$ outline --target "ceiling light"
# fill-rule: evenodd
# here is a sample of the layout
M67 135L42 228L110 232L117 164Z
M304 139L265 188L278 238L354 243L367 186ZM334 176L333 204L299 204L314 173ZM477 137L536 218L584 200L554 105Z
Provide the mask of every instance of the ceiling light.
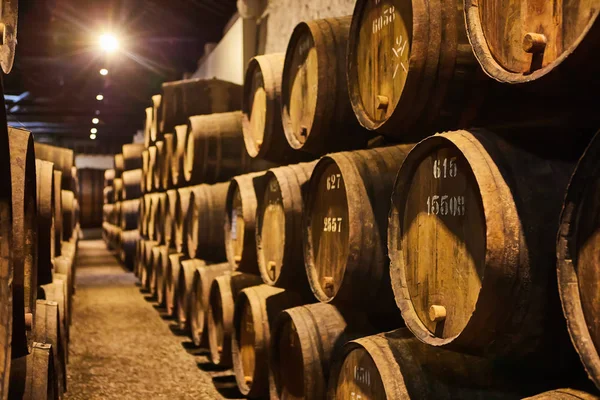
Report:
M96 98L98 101L102 101L104 98L105 97L101 94L98 94L96 97Z
M104 51L109 53L117 50L119 46L119 43L117 39L113 34L105 33L100 36L99 41L100 46Z
M97 128L91 128L90 132L93 134L96 134L98 132Z
M97 118L93 118L92 121L92 123L96 125L99 124L99 119Z
M96 134L93 133L89 135L90 139L95 140L96 138Z
M103 68L99 71L100 75L104 76L108 75L108 70L104 68Z

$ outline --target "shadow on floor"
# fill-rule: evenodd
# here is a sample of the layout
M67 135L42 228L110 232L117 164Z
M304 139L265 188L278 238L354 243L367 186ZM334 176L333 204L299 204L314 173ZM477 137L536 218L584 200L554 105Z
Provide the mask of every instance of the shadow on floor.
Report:
M213 383L218 392L224 397L228 399L238 399L243 397L238 388L234 374L229 376L219 376L213 378Z

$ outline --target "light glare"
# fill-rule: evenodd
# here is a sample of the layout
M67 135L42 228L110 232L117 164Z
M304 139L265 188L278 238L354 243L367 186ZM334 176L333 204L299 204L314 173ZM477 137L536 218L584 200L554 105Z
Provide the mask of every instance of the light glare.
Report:
M119 46L119 43L116 37L112 34L105 33L100 36L99 41L101 48L106 52L113 52L117 50Z
M104 76L108 75L108 70L106 68L102 68L99 72L102 76Z
M96 125L99 124L99 119L97 118L93 118L92 121L92 123Z
M102 101L104 98L105 97L101 94L98 94L96 97L96 98L98 101Z
M93 133L89 135L90 139L95 140L96 138L96 134Z
M96 134L98 132L97 128L93 128L90 130L91 134Z

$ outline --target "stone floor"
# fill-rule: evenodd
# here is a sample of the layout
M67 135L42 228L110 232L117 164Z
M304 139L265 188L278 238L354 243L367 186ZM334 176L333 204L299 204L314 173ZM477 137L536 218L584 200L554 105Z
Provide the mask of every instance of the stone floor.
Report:
M232 371L223 371L214 368L206 356L207 351L193 348L191 341L185 336L178 334L174 322L168 319L140 289L133 274L124 270L100 240L84 240L80 242L76 266L77 276L69 354L67 399L207 399L240 398Z

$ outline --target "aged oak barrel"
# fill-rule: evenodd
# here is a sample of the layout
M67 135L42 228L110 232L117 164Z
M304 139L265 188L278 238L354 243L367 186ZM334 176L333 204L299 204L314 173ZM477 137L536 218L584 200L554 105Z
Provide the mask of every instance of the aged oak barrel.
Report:
M159 141L155 142L156 153L155 162L153 173L153 188L155 191L159 191L163 189L162 184L162 172L164 165L163 165L165 153L164 140Z
M104 173L104 185L105 187L114 185L113 184L113 181L115 177L115 170L113 169L106 169Z
M351 303L381 313L391 312L397 314L389 281L389 263L385 253L387 219L392 189L397 171L413 145L400 145L375 149L331 154L321 159L315 167L309 183L304 219L304 252L307 275L313 292L320 301L328 302L333 301Z
M548 358L559 360L561 352L570 353L556 288L555 259L554 247L562 198L573 166L569 163L546 160L510 145L488 130L450 132L433 136L419 143L408 156L399 171L393 192L388 231L388 251L391 262L391 278L397 304L408 327L422 341L433 346L446 346L472 353L542 363Z
M276 53L257 56L251 59L246 70L243 92L242 111L243 115L242 126L246 150L251 157L265 159L275 162L290 163L310 159L311 155L291 148L286 139L281 119L281 87L283 67L285 58L285 53Z
M120 241L121 245L120 257L125 266L130 270L133 270L135 265L135 257L136 245L140 237L138 229L126 230L122 228Z
M61 244L63 233L62 201L62 188L61 190L62 173L61 171L57 171L55 166L54 175L55 204L55 256L61 255Z
M150 285L152 270L152 249L158 245L157 241L147 240L145 242L145 246L143 254L143 268L142 268L140 280L142 288L146 290L150 290Z
M165 307L168 316L175 317L177 314L177 298L176 294L179 277L179 273L181 269L181 261L186 259L185 254L175 252L170 254L169 253L167 268L165 272Z
M364 128L378 131L405 141L419 139L440 129L456 129L461 121L471 113L471 94L483 78L466 36L462 12L463 0L453 0L431 3L398 0L378 1L358 0L355 6L349 38L347 65L348 90L355 115Z
M323 19L299 23L295 28L288 44L282 78L281 96L282 112L282 121L286 138L292 148L319 155L332 151L346 150L365 147L368 139L367 133L361 128L353 114L349 99L345 69L348 35L350 30L351 16L346 17Z
M177 125L174 129L175 133L173 137L173 151L171 169L171 179L174 187L178 187L184 184L185 179L183 170L184 168L184 156L186 149L188 131L188 127L187 123L182 125Z
M142 155L145 148L144 143L133 143L131 144L126 144L122 146L122 151L124 162L124 170L126 171L138 169L142 169L143 164Z
M122 181L123 185L122 194L122 200L128 200L137 199L142 196L142 183L143 175L141 169L132 170L124 171L122 175Z
M322 399L326 398L328 378L332 361L336 355L340 355L344 343L351 340L376 332L368 323L365 315L345 312L330 304L318 303L309 305L299 306L282 311L275 321L271 331L270 358L269 366L273 384L272 390L277 398L291 398Z
M145 193L151 190L147 190L146 185L148 171L149 165L149 153L148 149L144 149L142 153L142 176L141 185L142 193Z
M145 185L146 193L153 192L154 190L154 176L158 170L157 159L157 149L155 145L148 147L148 165L146 173L146 178Z
M119 222L120 226L123 230L130 230L137 229L138 223L140 200L136 199L137 200L129 200L121 202L121 213Z
M173 161L172 159L174 151L174 134L170 133L166 133L164 136L164 145L162 158L161 163L161 186L163 190L168 190L173 187L172 180L172 167Z
M35 319L35 310L37 295L38 263L37 256L38 250L37 225L36 164L34 150L33 136L27 131L8 127L8 143L10 151L10 164L12 203L12 232L6 237L12 237L12 243L5 243L10 249L13 267L12 283L13 287L13 344L12 349L13 359L27 354L33 342L33 326ZM23 308L25 313L21 315Z
M68 241L73 235L76 222L75 217L75 197L73 192L64 190L62 192L62 211L63 233L63 241Z
M163 106L162 99L162 95L158 94L152 96L152 101L153 105L152 108L152 122L150 128L150 139L153 144L160 140L162 140L162 136L165 131L161 129L162 108Z
M181 267L179 272L176 290L177 308L177 312L176 319L180 330L190 333L190 325L191 320L190 316L191 304L193 295L192 288L195 273L197 268L206 264L203 260L195 259L187 259L180 262Z
M175 208L175 248L178 253L187 253L188 235L188 229L187 216L190 211L190 206L193 205L191 201L191 189L189 187L178 189L178 195Z
M108 204L113 204L115 201L115 195L114 188L111 186L107 186L103 188L103 201L105 205Z
M208 303L207 318L208 339L210 351L211 362L216 365L222 367L232 367L231 341L233 328L233 319L235 300L239 292L247 287L261 285L261 278L256 275L237 272L233 272L229 274L222 275L214 279L211 286Z
M123 200L123 189L124 187L122 178L115 178L113 182L113 186L115 199L116 202Z
M242 272L258 274L258 268L256 251L255 232L255 225L257 202L253 180L260 177L265 173L252 173L235 177L231 180L228 188L225 206L225 220L224 229L226 256L233 269ZM273 232L274 235L278 233Z
M64 190L74 190L74 179L72 167L74 166L74 154L73 150L49 145L37 142L34 144L35 148L35 157L47 161L54 163L55 170L62 172L61 179L61 185L58 186ZM115 176L120 178L120 175Z
M344 344L343 357L338 360L331 372L329 384L329 399L346 399L350 398L379 399L519 399L532 392L525 379L526 371L521 368L504 369L492 360L437 348L422 343L405 329L362 338ZM530 376L534 375L536 371L531 371ZM515 371L521 371L520 377Z
M165 219L167 211L167 197L166 193L163 192L155 194L153 212L151 221L154 225L154 235L159 244L164 244L164 229Z
M145 117L144 134L144 144L145 148L148 148L153 143L151 139L151 129L153 121L153 108L148 106L145 110L145 114L146 118Z
M14 374L18 376L16 379L21 382L13 386L12 377L9 398L17 398L25 400L59 400L59 392L54 364L52 345L39 343L35 342L32 346L31 354L13 361Z
M116 179L121 177L124 170L124 158L122 153L117 153L119 154L115 154L114 159L115 171L115 175Z
M191 79L164 83L162 87L163 95L163 101L160 119L160 130L164 133L174 132L177 125L187 124L189 116L228 112L241 109L242 87L233 83L216 79Z
M572 341L591 379L600 390L600 220L600 134L598 132L580 160L569 184L560 221L557 249L558 267L558 285L563 308Z
M38 286L52 282L52 265L54 257L55 247L55 238L54 234L55 228L55 212L54 169L52 162L36 159L36 183L37 211L38 259Z
M69 338L69 327L72 321L73 297L75 293L75 270L73 257L65 256L60 256L55 259L55 263L54 278L52 284L47 285L46 287L53 286L56 293L63 291L64 303L61 303L61 298L57 293L53 299L46 295L47 299L58 301L60 313L68 322L66 332L67 341ZM58 282L62 279L63 283Z
M36 317L34 337L35 342L47 344L51 345L53 357L56 382L60 396L67 390L66 358L65 347L66 345L65 338L61 336L59 310L59 306L56 301L46 300L38 300L36 307ZM33 377L35 380L37 377Z
M155 300L157 296L158 285L157 287L157 278L159 271L160 267L161 249L163 246L159 244L152 248L151 252L149 273L148 286L150 293Z
M164 243L172 248L174 245L175 234L176 214L176 208L178 196L178 191L175 189L171 189L166 192L166 201L164 221L163 231L164 239Z
M169 256L174 253L174 249L172 249L165 245L161 245L163 246L158 246L158 258L154 267L156 272L156 299L159 306L163 306L165 304L166 294L166 280L167 282L166 273L168 272Z
M223 226L225 219L225 204L229 183L221 183L213 185L199 185L191 187L190 204L186 218L187 244L187 253L190 258L199 258L214 262L221 262L226 260Z
M59 333L63 340L62 348L64 353L64 358L68 363L68 350L70 330L70 321L69 316L73 314L69 312L69 294L67 281L69 276L59 273L55 273L53 283L41 286L40 294L44 296L46 301L48 300L56 302L58 306L59 326Z
M207 325L208 305L211 285L214 279L222 275L231 274L232 269L230 263L220 263L222 264L204 265L199 265L194 273L191 290L190 305L190 327L192 340L196 346L208 347Z
M257 250L257 259L261 276L264 283L271 285L294 290L303 294L312 294L310 288L305 271L302 241L302 214L304 207L303 191L317 162L312 162L271 169L263 177L262 193L257 192L257 205L255 238Z
M237 297L234 312L234 327L232 337L232 357L234 370L238 387L242 394L250 398L262 398L267 396L269 392L268 361L268 354L270 339L270 323L282 310L302 304L301 298L294 293L266 285L259 285L243 289Z

